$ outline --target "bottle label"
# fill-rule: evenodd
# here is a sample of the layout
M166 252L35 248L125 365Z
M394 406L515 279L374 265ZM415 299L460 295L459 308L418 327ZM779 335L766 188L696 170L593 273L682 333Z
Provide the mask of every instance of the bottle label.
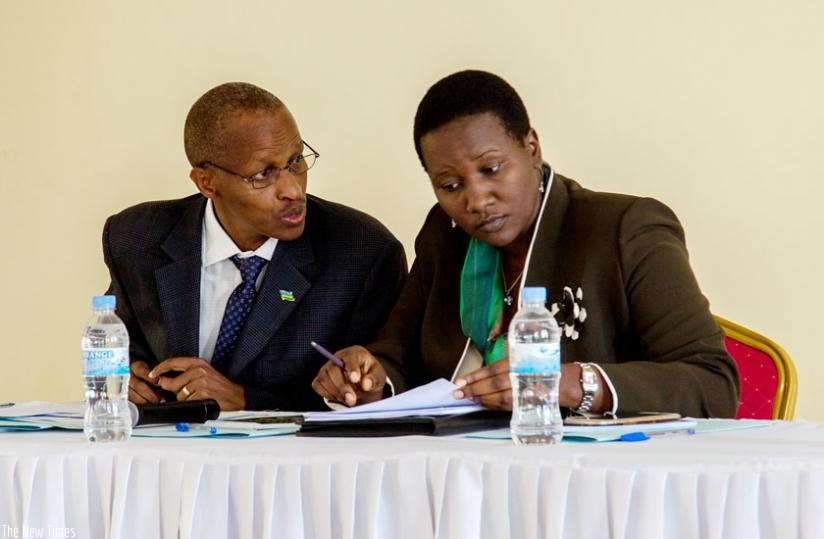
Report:
M509 352L510 356L510 372L517 374L534 374L555 373L560 372L560 343L556 342L554 343L520 343L510 346Z
M129 375L129 367L128 348L89 348L82 351L84 367L84 376L91 376Z

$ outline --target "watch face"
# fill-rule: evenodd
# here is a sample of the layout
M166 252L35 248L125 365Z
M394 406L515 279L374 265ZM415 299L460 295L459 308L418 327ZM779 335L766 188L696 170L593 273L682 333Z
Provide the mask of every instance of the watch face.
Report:
M583 390L586 392L593 392L597 391L598 387L598 381L597 376L592 367L588 365L582 365L581 381Z

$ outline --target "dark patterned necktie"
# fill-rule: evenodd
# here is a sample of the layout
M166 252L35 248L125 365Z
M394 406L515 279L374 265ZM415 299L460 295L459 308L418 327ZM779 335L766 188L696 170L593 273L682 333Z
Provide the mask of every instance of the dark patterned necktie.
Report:
M227 363L234 350L238 336L250 311L256 294L255 283L260 272L267 260L257 256L242 258L236 255L230 258L241 273L242 281L231 294L227 302L211 363L218 371L225 372Z

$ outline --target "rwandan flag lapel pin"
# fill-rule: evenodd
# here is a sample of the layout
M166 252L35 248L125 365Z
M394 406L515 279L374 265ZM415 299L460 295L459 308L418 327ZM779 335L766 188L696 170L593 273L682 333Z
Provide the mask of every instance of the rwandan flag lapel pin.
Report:
M279 290L280 296L282 301L293 302L296 300L292 291L284 290Z

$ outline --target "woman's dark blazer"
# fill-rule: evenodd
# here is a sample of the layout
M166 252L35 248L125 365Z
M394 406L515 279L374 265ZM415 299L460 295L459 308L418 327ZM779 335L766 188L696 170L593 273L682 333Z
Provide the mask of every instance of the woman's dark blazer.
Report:
M574 181L554 174L528 257L524 285L547 287L548 304L567 305L555 318L571 326L562 337L562 362L595 362L605 370L616 390L620 412L651 411L674 411L694 417L732 417L737 409L738 381L736 366L725 350L722 332L714 319L689 265L683 230L672 210L654 199L589 191ZM437 205L429 213L416 241L416 258L400 298L378 340L368 348L380 358L398 391L442 377L449 379L467 349L468 339L462 334L459 315L459 281L469 236L451 225L450 217ZM579 320L573 320L573 301L578 304ZM580 308L584 308L587 316L581 321Z

